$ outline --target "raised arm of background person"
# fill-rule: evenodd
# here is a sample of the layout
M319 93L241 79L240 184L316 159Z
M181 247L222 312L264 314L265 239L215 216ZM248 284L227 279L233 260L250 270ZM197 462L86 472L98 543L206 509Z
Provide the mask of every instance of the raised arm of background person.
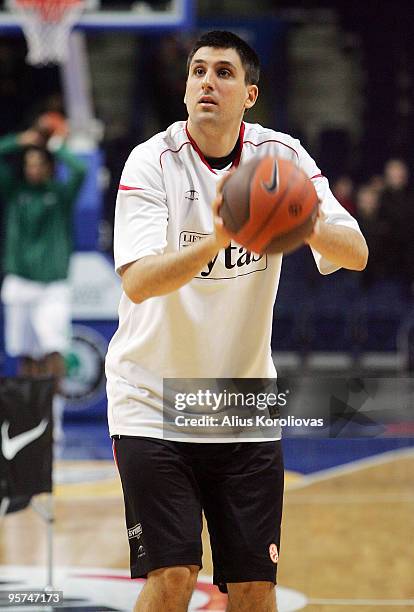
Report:
M315 224L314 232L306 242L325 259L335 266L353 270L361 271L366 267L368 256L368 248L365 239L360 233L355 230L345 226L328 224L321 217Z
M87 171L86 166L83 161L82 161L70 152L64 143L63 143L52 153L58 161L64 163L69 170L69 178L63 183L65 196L69 205L73 203L77 196L83 183Z
M140 303L149 298L167 294L180 288L194 278L217 254L220 249L228 246L230 240L224 229L222 220L217 214L222 198L220 193L214 201L212 211L214 218L215 233L187 247L179 252L148 256L125 266L121 270L123 290L133 303Z
M34 130L28 130L18 134L10 134L0 138L0 194L7 199L18 180L9 163L5 160L5 156L22 151L23 147L31 145L37 145L41 144L41 138L39 133Z

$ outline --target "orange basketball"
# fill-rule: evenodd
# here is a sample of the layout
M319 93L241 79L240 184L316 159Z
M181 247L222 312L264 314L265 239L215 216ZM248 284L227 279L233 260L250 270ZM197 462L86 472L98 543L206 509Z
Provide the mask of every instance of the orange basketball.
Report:
M288 160L269 156L262 158L255 158L240 166L223 186L223 202L219 212L224 222L224 226L234 240L247 249L256 253L287 253L299 247L312 232L317 217L319 206L319 199L313 184L303 170Z

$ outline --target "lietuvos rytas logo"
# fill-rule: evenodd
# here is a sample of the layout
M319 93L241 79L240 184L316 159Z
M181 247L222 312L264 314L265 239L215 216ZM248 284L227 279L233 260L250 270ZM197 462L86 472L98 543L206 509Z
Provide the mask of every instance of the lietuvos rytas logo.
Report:
M267 269L267 256L252 253L239 245L230 244L224 251L214 257L199 274L196 278L210 278L214 279L231 278ZM189 246L197 241L205 238L208 234L203 234L191 231L182 231L180 235L180 249Z

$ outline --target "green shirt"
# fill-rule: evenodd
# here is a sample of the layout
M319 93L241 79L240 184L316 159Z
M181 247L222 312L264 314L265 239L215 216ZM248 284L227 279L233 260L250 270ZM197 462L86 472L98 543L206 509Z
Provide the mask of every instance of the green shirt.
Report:
M70 256L72 252L72 213L74 203L79 193L86 171L84 164L76 158L63 146L55 153L56 158L66 164L70 171L69 179L64 182L53 178L39 185L33 185L15 175L4 159L5 155L22 149L17 140L17 135L0 138L0 193L6 205L5 225L4 270L5 274L14 274L27 279L46 283L67 278Z

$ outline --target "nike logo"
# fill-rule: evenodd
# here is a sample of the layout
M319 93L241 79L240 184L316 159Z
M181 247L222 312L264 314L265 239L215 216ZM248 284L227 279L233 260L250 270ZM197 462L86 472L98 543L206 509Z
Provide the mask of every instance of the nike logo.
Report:
M278 190L279 184L278 165L276 160L274 160L271 181L267 182L262 181L262 184L264 188L265 188L267 192L272 193Z
M8 433L10 425L9 421L4 421L1 426L2 448L2 455L8 460L12 460L16 455L20 451L26 446L41 436L47 428L48 423L48 419L43 419L36 427L10 438Z

